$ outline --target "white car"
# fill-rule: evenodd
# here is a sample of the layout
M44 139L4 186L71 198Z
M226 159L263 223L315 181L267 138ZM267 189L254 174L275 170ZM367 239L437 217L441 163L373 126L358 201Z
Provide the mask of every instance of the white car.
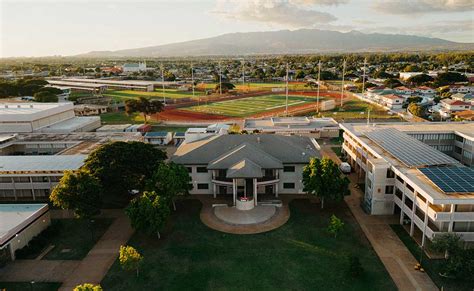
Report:
M351 168L350 164L346 162L342 162L339 166L339 170L340 169L342 173L347 174L351 172Z

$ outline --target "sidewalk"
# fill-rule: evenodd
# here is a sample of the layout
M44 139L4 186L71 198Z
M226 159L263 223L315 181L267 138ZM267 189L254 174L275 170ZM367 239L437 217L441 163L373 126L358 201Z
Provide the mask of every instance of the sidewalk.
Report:
M105 276L112 265L118 256L120 246L125 245L132 235L133 231L128 218L122 210L108 210L102 215L116 218L113 223L87 255L70 274L63 282L60 291L70 291L76 286L85 283L99 284Z
M363 195L362 191L358 187L354 180L354 176L350 176L351 183L350 186L351 195L345 197L345 201L379 257L397 286L399 290L439 290L427 274L414 270L414 266L417 261L396 234L391 229L390 224L399 224L398 218L394 216L381 216L369 215L364 212L360 206L360 202ZM321 151L322 155L330 158L339 164L340 160L329 147L325 146Z

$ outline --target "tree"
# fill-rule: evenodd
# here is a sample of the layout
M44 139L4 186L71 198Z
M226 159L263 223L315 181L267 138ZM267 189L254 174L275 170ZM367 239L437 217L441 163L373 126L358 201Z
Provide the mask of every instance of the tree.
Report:
M101 286L100 285L96 285L89 283L84 283L86 284L79 285L74 288L73 291L101 291L103 290Z
M330 221L327 230L330 234L333 234L335 238L336 238L339 233L341 232L344 227L344 224L342 220L337 217L333 214L330 219Z
M134 229L141 231L150 235L157 234L160 239L160 232L165 224L170 213L169 202L165 197L161 197L154 191L145 191L142 195L133 199L127 207L125 211L129 218Z
M298 70L295 76L296 79L303 79L305 76L305 74L303 70Z
M393 88L398 87L404 85L397 79L391 78L393 79L388 79L384 81L384 86L391 88Z
M409 77L407 80L407 82L418 85L420 85L433 81L434 79L430 76L426 74L419 74Z
M417 104L418 103L412 102L411 102L408 107L408 111L412 113L414 115L419 117L422 116L423 112L422 107Z
M139 268L143 260L143 256L134 248L131 246L120 246L119 255L119 260L120 264L124 270L129 271L136 271L137 278L139 275Z
M448 85L459 82L467 82L468 80L466 76L466 75L455 72L444 72L446 73L441 73L437 75L436 82L436 87Z
M408 65L404 68L404 72L421 72L421 68L416 65Z
M331 160L327 158L319 159L315 158L311 158L309 164L304 167L303 172L303 179L304 191L321 198L321 208L324 208L324 200L328 199L336 201L341 201L345 195L349 193L349 181L347 177L343 177L337 165Z
M462 246L463 242L458 234L451 233L446 233L441 235L435 236L431 248L436 251L445 253L446 260L443 267L444 267L445 275L465 280L472 281L474 280L474 249L463 249Z
M150 144L135 141L129 142L123 142L119 141L105 144L90 153L85 162L83 168L100 181L104 191L104 202L107 201L113 206L122 206L128 202L130 198L130 190L143 190L148 179L152 176L160 162L166 159L166 153Z
M461 237L458 235L454 233L444 233L446 234L439 235L434 237L433 241L431 246L433 250L440 252L444 252L445 253L445 257L448 258L451 254L455 254L457 252L461 249Z
M146 124L147 122L147 115L154 114L159 112L163 110L163 104L161 101L157 100L150 100L142 96L141 96L137 99L129 99L125 101L125 110L127 114L130 114L135 112L139 112L143 114L144 120Z
M58 96L48 91L41 91L39 92L38 92L33 95L36 102L58 102Z
M396 77L382 70L379 71L375 72L374 74L374 78L387 79L391 79Z
M363 274L364 270L362 266L358 257L354 255L352 255L348 257L348 271L349 275L355 278L359 277Z
M235 87L235 85L231 83L226 82L222 82L222 92L228 92L229 90L233 90ZM220 84L217 84L215 87L215 92L220 92Z
M88 172L81 170L77 172L66 171L56 187L55 187L50 195L50 199L54 205L63 209L69 209L74 210L75 217L89 219L100 212L101 202L101 186L98 180L95 178Z
M176 210L175 202L175 198L180 195L187 195L192 188L191 179L187 170L184 166L172 162L168 163L160 163L157 169L151 178L149 184L149 189L158 193L173 204L173 209Z

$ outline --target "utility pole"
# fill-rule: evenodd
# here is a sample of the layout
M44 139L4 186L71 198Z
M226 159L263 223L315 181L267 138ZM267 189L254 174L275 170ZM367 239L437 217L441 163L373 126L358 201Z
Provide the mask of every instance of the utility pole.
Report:
M341 94L341 101L340 106L342 109L343 105L344 91L345 70L346 68L346 61L344 58L343 65L342 77Z
M161 69L162 85L162 90L163 104L166 104L165 90L164 75L164 68L162 63L161 65Z
M285 91L286 101L285 105L286 104L286 109L285 112L287 117L288 115L288 86L289 70L289 66L287 62L286 67L286 89Z
M242 84L244 88L245 85L245 62L243 58L242 60Z
M370 113L371 109L369 106L368 108L367 123L367 127L370 123Z
M218 66L219 64L219 94L222 95L222 76L221 63L220 60Z
M321 60L319 60L318 65L318 75L317 86L318 84L317 91L317 113L319 113L320 109L319 105L320 93L320 81L321 65Z
M363 79L362 94L364 94L365 88L365 82L366 68L367 58L364 58L363 74Z

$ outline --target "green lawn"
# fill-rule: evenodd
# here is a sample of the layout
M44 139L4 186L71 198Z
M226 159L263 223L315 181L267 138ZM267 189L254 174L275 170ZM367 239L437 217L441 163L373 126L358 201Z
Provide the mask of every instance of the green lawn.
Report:
M211 103L207 105L193 106L182 109L185 110L196 112L221 115L237 117L243 117L258 113L275 109L280 109L285 107L286 97L283 95L267 95L263 96L251 97L233 100ZM295 96L289 96L288 106L297 105L301 105L310 102L315 102L315 97Z
M185 127L175 126L169 126L163 125L165 126L158 125L152 127L152 131L159 132L184 132L190 127L183 126Z
M93 228L91 229L89 221L78 219L53 219L50 227L44 233L40 234L41 242L44 243L45 248L50 245L54 245L54 248L42 259L51 260L76 260L84 258L86 255L108 228L112 222L112 220L99 218L100 219L94 219ZM31 245L26 250L26 252L22 252L20 259L34 259L41 253L43 249L33 248L35 246Z
M237 90L249 91L264 90L271 90L271 88L282 88L286 87L286 83L284 82L272 83L246 83L243 86L241 82L238 83L233 83L236 87ZM310 88L306 87L304 83L292 83L290 82L288 86L289 90L306 90ZM197 88L210 90L211 89L215 89L217 83L202 83L197 85Z
M273 231L261 234L249 235L231 235L212 230L201 223L199 216L201 205L198 200L186 200L178 203L178 211L172 215L169 225L161 240L139 234L134 234L129 243L145 256L138 279L134 272L123 271L116 261L100 285L106 290L386 290L396 290L396 287L345 204L338 205L334 207L329 206L321 212L318 204L312 204L307 200L298 200L291 203L291 218L285 225ZM346 274L347 266L347 257L351 254L358 256L365 270L364 274L359 278L353 278ZM346 227L337 239L329 235L326 230L329 218L334 213L345 221Z
M338 120L345 119L367 119L367 112L369 108L371 108L370 115L370 119L385 119L400 120L399 116L395 114L389 115L385 109L381 107L367 103L361 100L356 99L352 99L345 102L343 106L343 111L338 106L334 109L329 111L321 112L321 115L327 117L332 117Z
M423 252L422 266L433 281L439 288L444 287L444 290L449 291L464 291L473 290L474 282L463 281L456 279L451 279L440 276L439 273L443 273L443 259L429 259ZM415 258L418 260L420 259L421 250L419 246L416 242L403 227L402 225L391 225L392 230L397 234L400 239L405 245Z
M163 94L161 89L157 88L155 91L151 92L140 91L128 90L108 90L103 95L107 97L111 97L116 100L125 99L136 99L141 96L148 98L159 99L163 99ZM192 98L192 92L186 92L178 91L175 89L165 89L165 97L173 99L180 98ZM205 93L199 91L195 91L195 96L201 96Z
M55 282L36 282L32 285L31 282L0 282L0 290L11 291L25 291L29 290L40 291L54 291L58 290L61 285L61 283Z
M135 124L144 123L144 120L143 115L139 114L132 114L128 115L123 111L119 111L117 112L113 112L105 113L100 115L101 121L102 123L107 124Z

